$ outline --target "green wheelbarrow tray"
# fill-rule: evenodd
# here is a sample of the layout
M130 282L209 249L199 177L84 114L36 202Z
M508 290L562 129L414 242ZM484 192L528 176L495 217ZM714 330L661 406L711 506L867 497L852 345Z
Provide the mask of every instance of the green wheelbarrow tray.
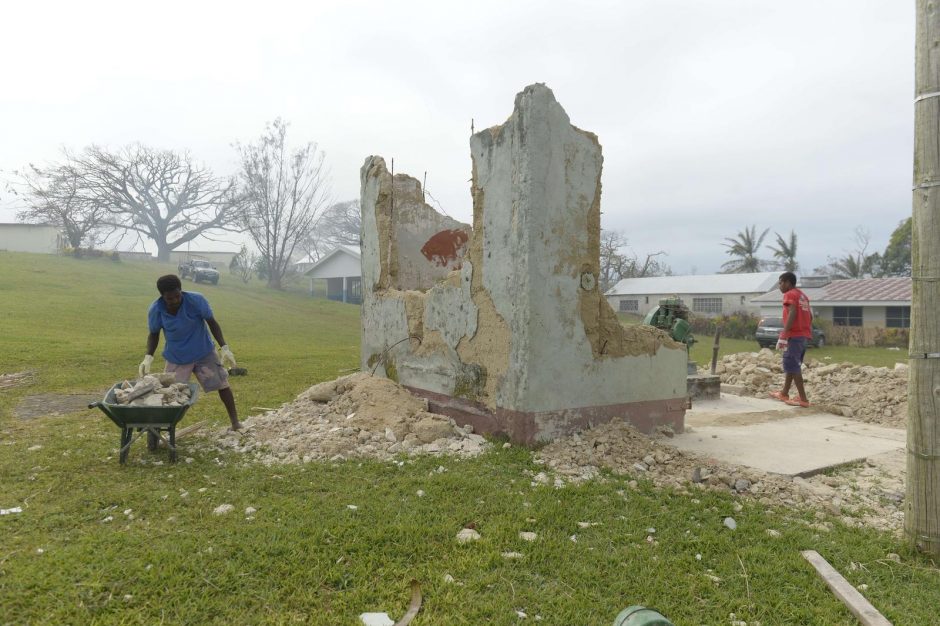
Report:
M176 426L182 419L187 411L196 402L199 392L198 384L189 382L190 399L179 407L154 407L121 405L116 402L115 393L123 383L118 381L109 389L103 400L88 405L89 409L97 407L122 430L120 454L119 459L121 464L125 464L131 443L143 434L147 433L149 450L155 450L160 439L169 447L171 463L177 461L177 452L175 442ZM161 431L168 432L168 441L161 436ZM137 435L133 436L136 429Z

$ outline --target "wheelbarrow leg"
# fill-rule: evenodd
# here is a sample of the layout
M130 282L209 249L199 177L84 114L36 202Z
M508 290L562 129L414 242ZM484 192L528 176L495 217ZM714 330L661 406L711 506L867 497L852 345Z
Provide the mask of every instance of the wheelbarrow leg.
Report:
M120 464L125 464L128 455L130 442L132 434L132 429L127 427L122 428L121 442L121 446L119 460Z
M155 432L152 429L148 428L147 437L147 442L148 450L152 452L157 450L158 445L159 441L159 435Z
M170 462L175 463L177 460L177 452L175 440L176 430L176 425L174 424L169 427L169 456Z

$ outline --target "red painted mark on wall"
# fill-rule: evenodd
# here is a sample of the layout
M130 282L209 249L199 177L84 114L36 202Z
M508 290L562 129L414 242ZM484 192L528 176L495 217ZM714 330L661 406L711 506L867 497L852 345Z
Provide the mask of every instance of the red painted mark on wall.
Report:
M432 264L453 269L459 269L469 237L468 232L458 229L441 231L429 238L420 251Z

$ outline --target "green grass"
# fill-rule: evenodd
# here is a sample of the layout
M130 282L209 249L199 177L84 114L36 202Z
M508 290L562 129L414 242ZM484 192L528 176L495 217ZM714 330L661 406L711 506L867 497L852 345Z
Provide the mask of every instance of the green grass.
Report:
M41 393L96 393L136 371L146 336L145 308L155 296L154 279L173 267L0 253L0 374L35 369L33 385L0 392L0 508L22 506L24 512L0 517L0 624L304 623L353 624L364 611L388 611L396 620L406 610L410 579L422 581L426 604L413 624L517 624L517 609L548 624L610 624L619 610L635 602L657 608L678 624L727 624L730 612L751 624L852 624L856 621L799 556L799 549L816 548L853 583L870 585L865 595L897 624L931 624L940 601L939 573L888 535L836 526L830 534L807 528L812 514L763 507L749 501L736 513L732 497L707 492L694 497L654 489L642 480L634 491L627 476L561 489L531 485L529 475L540 470L527 449L498 449L474 460L419 459L402 463L350 462L265 467L182 440L180 454L192 463L154 465L144 446L136 442L125 468L115 458L119 432L98 410L20 420L10 412L24 396ZM232 380L243 416L254 406L277 406L310 385L358 364L358 308L239 283L224 276L219 286L202 286L247 377ZM227 422L219 401L203 397L183 421ZM472 521L483 539L463 546L453 540L458 530ZM211 511L222 502L236 505L233 514L215 517ZM539 533L533 544L517 538L522 529ZM720 522L731 514L739 527L731 533ZM522 560L505 560L501 551L523 552ZM884 558L889 551L902 554L901 564ZM251 521L242 512L248 505L259 509ZM578 529L578 521L598 522L596 527ZM767 528L781 530L781 538L769 539ZM648 527L655 527L655 543L647 542Z

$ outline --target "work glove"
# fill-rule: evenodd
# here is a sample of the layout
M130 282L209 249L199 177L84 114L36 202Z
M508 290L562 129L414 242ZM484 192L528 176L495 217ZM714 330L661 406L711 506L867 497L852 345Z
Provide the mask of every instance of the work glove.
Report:
M220 357L222 365L227 369L235 368L237 364L234 356L227 344L220 347Z
M140 378L150 373L153 360L154 357L152 355L146 354L143 359L139 366L138 373Z
M775 349L778 350L786 350L788 343L787 339L783 338L779 338L776 344Z

